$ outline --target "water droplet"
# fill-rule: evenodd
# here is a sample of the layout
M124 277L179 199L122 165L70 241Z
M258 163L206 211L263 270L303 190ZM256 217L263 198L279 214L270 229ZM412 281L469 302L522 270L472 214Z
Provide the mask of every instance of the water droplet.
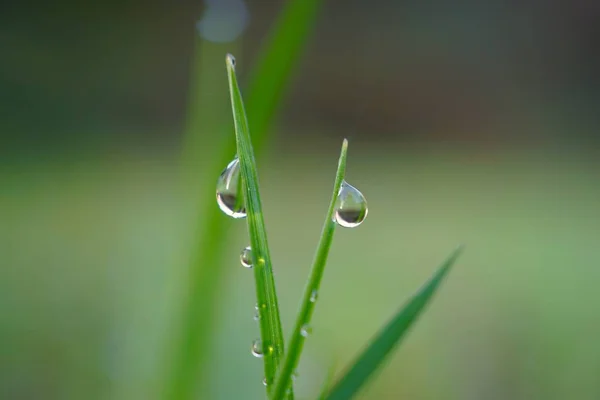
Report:
M253 317L254 321L258 321L260 318L259 307L257 302L254 307L255 312Z
M241 265L246 268L252 268L252 253L251 248L252 247L248 246L247 247L243 249L240 255L240 257Z
M362 193L357 189L344 181L338 194L334 217L334 221L342 227L353 228L361 224L368 214L368 209L366 200Z
M265 379L264 377L262 382L264 386L267 386L268 384L266 377Z
M309 298L309 301L315 303L318 298L318 291L316 289L311 292L310 300Z
M219 177L217 183L216 192L217 202L221 210L227 215L233 218L237 219L246 217L246 212L241 191L240 168L238 157L237 157L228 164Z
M300 334L304 337L307 337L311 332L312 334L312 329L308 324L307 326L306 324L302 326L300 330Z
M251 351L252 355L258 358L262 358L264 355L262 343L260 339L256 339L252 342Z
M295 371L294 371L291 376L291 380L294 382L296 381L298 377L298 373Z

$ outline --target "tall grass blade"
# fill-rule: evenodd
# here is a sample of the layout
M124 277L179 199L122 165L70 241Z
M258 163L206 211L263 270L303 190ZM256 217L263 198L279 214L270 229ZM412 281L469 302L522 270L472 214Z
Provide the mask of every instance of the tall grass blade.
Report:
M265 375L268 390L272 384L284 351L283 336L275 285L262 210L256 166L246 115L235 72L235 61L232 55L227 55L226 60L229 85L240 169L247 216L247 223L251 246L252 262L255 279L260 328L261 334Z
M278 376L272 398L276 400L283 398L291 383L291 377L298 364L305 340L305 329L309 326L315 307L315 297L319 290L334 232L336 225L333 218L337 198L345 176L348 142L344 139L339 160L332 196L323 227L320 239L308 281L305 287L298 314L289 344L289 348Z
M170 400L189 400L193 398L210 364L207 358L213 343L212 325L206 321L212 321L219 288L224 280L225 269L221 268L223 248L229 234L230 224L223 223L223 216L215 204L214 193L211 189L207 194L206 207L198 212L198 245L194 248L191 258L188 281L190 286L185 294L186 302L183 307L181 326L175 329L178 336L167 378L163 398ZM316 18L319 0L289 0L274 25L253 71L249 83L248 97L251 103L247 115L253 127L254 149L258 156L268 140L270 123L293 72L293 68L303 49ZM208 129L203 120L193 116L196 100L206 88L201 85L209 79L195 79L201 84L192 86L190 101L191 114L186 129L185 145L193 149L186 149L184 157L188 160L206 156L202 135ZM236 146L233 136L227 135L225 140L219 144L214 140L212 150L216 155L207 172L216 179L235 152ZM215 54L214 45L197 39L194 66L192 70L195 74L202 74L204 70L203 60L208 59L205 47L211 47L209 54ZM189 168L195 168L195 163L188 162ZM225 131L226 127L215 129Z
M344 376L340 379L327 396L327 400L345 400L353 397L370 377L399 342L421 313L456 260L462 250L462 246L454 251L443 263L430 279L410 300L375 337Z
M290 76L298 62L299 57L308 37L314 26L320 5L323 0L287 0L270 34L265 47L261 53L256 65L251 74L246 97L246 107L248 119L252 127L254 148L257 154L269 137L266 133L272 116L279 104L284 90Z
M328 392L329 393L334 380L335 370L335 364L332 363L329 368L328 372L322 384L317 400L325 400L327 396Z
M211 104L227 103L228 91L210 88L224 76L221 61L218 69L208 61L217 57L220 62L225 51L224 45L207 42L197 37L196 41L188 105L188 113L183 141L184 146L181 157L183 194L192 201L192 206L200 201L200 197L206 197L202 207L192 211L193 245L189 259L182 293L176 323L169 338L172 342L167 345L167 357L160 397L166 400L192 400L199 389L205 391L208 361L212 344L212 323L215 319L215 306L227 269L219 268L233 223L227 223L227 219L217 207L213 190L207 190L206 186L215 184L220 173L235 152L235 143L228 134L226 143L218 134L214 139L207 139L203 133L224 131L223 122L230 114L226 108L216 110ZM202 143L208 140L217 153L208 155ZM203 168L211 179L207 182L201 182Z

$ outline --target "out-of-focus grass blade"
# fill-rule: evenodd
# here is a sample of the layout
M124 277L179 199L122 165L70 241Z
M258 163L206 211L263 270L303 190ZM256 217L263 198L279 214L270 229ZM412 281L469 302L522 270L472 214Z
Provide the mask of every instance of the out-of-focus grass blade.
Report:
M457 258L462 250L462 246L456 249L444 262L430 279L410 300L377 335L354 363L348 371L336 384L325 399L329 400L344 400L352 398L375 371L416 320L431 298Z
M226 61L237 148L246 209L248 230L251 246L252 262L255 279L262 347L267 392L271 389L277 369L284 352L283 336L273 273L262 211L257 170L245 111L235 72L235 61L232 55L227 55Z
M208 190L205 209L198 211L198 244L193 250L190 263L188 291L185 295L186 302L183 307L181 326L176 329L177 337L163 397L169 400L188 400L193 398L210 364L207 358L211 354L208 350L213 346L212 325L206 321L214 321L214 311L218 296L218 288L222 286L225 270L221 268L224 244L227 240L231 224L224 222L224 217L216 205L213 190ZM298 59L315 21L320 0L289 0L271 30L265 46L251 75L248 93L250 104L247 111L248 118L253 127L254 149L259 155L269 137L268 128ZM193 160L206 156L206 132L214 129L204 125L202 118L195 118L193 108L186 128L184 159L185 167L192 169L198 166ZM225 141L211 140L210 152L218 154L206 170L209 177L214 177L214 181L199 184L213 185L223 169L231 160L236 148L234 138L227 134ZM221 47L198 40L193 70L194 74L203 74L203 64L207 57L206 46L211 48L210 54L214 54ZM207 79L193 79L200 84L193 86L190 95L190 108L194 107L206 87L201 84L211 80ZM226 126L214 130L216 134L227 131ZM221 59L219 55L218 64L222 69ZM196 176L189 172L185 175ZM186 180L195 183L193 179Z
M187 269L177 317L167 344L167 353L161 397L165 400L192 400L199 389L205 391L208 362L212 345L212 325L208 322L215 320L216 304L227 270L220 267L229 234L234 224L228 221L216 204L214 188L207 191L206 187L216 185L217 178L235 153L235 144L230 131L226 142L218 134L214 139L207 139L204 133L224 131L222 123L225 118L229 121L230 115L228 110L215 109L210 102L227 104L226 78L223 73L222 58L226 51L224 45L205 42L198 38L196 42L188 105L188 112L183 152L181 156L183 193L190 202L190 208L198 204L200 195L206 197L203 207L191 211L190 217L195 221L192 225L193 245L190 249ZM206 154L207 146L201 142L208 142L217 154ZM203 167L211 179L207 182L201 181ZM218 53L218 70L207 61L214 59ZM221 90L211 87L219 81L218 77L223 77Z
M317 396L317 400L325 400L329 392L333 382L335 371L335 363L332 363L330 366L326 377L322 384L322 386L318 398Z
M298 364L302 350L316 302L315 298L318 293L336 225L333 218L337 198L345 176L348 142L344 139L339 160L332 196L322 231L321 236L309 278L305 287L299 310L286 355L276 382L272 398L276 400L282 399L292 382L291 377Z
M308 36L312 29L315 22L321 0L288 0L285 5L270 34L267 45L261 53L256 65L251 74L246 97L246 107L249 123L252 128L254 148L257 154L269 137L264 134L268 129L272 114L280 102L283 92Z

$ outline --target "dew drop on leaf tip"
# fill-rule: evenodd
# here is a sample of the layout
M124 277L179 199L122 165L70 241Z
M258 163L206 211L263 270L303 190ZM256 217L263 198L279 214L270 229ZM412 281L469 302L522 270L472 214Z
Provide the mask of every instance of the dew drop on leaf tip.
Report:
M333 218L335 223L343 227L352 228L359 226L365 219L368 213L368 209L367 202L363 194L357 189L345 181L343 181L337 197Z
M233 67L235 67L236 62L235 57L231 54L227 54L226 57L228 63Z
M240 169L239 160L237 157L232 161L230 162L220 175L217 181L216 190L216 197L219 208L227 215L235 219L246 218L246 211L241 188Z

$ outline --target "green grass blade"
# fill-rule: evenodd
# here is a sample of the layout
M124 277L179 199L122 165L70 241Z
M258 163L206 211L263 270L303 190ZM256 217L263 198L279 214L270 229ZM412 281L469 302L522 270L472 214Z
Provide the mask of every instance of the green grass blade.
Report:
M223 216L216 206L213 191L207 191L210 197L206 202L206 207L198 212L198 244L194 249L191 257L186 302L183 307L181 326L175 331L178 335L169 368L163 398L170 400L189 400L193 398L210 364L207 358L213 344L212 325L206 322L213 320L214 310L225 275L225 269L220 267L231 225L223 222ZM268 128L292 74L294 66L304 47L315 21L320 0L289 0L274 25L253 71L249 83L248 97L251 102L247 115L253 127L254 149L258 156L271 136ZM197 99L206 97L206 82L211 82L212 76L201 78L207 68L205 60L212 60L214 54L220 52L219 65L225 46L231 51L231 45L217 45L197 39L193 72L195 76L190 95L189 109L196 114L200 104ZM207 157L203 132L224 131L226 127L206 126L206 119L190 114L188 118L185 137L184 166L192 171L198 166L194 161ZM228 136L224 141L215 141L211 149L216 155L207 170L209 175L216 179L236 151L235 141ZM198 184L193 172L188 174L190 184Z
M224 128L223 120L230 115L226 108L216 110L211 104L226 103L228 92L223 90L210 91L211 86L223 76L222 62L218 63L218 69L207 60L218 58L221 62L226 47L196 38L195 48L184 143L181 159L181 175L185 196L195 204L201 196L207 197L202 208L195 210L191 216L195 221L193 236L194 241L187 267L184 290L181 297L180 313L177 317L171 340L167 347L167 354L161 398L168 400L192 400L200 388L205 392L206 378L213 341L210 321L215 320L215 313L219 290L223 285L227 269L220 267L233 223L223 223L227 219L215 204L214 190L207 190L204 186L213 185L227 163L235 152L235 142L227 134L227 142L220 138L208 139L216 147L216 154L207 154L202 142L207 140L201 132L218 132ZM202 168L206 169L211 181L201 184ZM210 163L205 161L212 156Z
M235 72L234 59L231 55L227 55L226 60L233 116L234 120L238 156L240 165L240 175L242 180L247 217L247 224L251 244L253 267L255 278L261 337L264 354L264 366L267 389L271 386L284 351L283 335L280 319L275 285L262 210L256 166L246 115Z
M321 236L311 270L309 279L305 287L298 314L289 344L289 348L278 376L272 398L277 400L282 399L285 395L286 391L291 384L291 377L297 366L304 345L305 337L302 333L303 327L309 326L312 315L314 311L315 302L312 298L319 290L333 236L335 230L336 224L333 219L333 215L338 194L340 190L345 174L348 142L345 139L343 142L334 185L332 197L322 230Z
M412 325L425 307L456 260L463 248L459 247L448 257L430 279L391 320L379 333L353 364L346 374L342 377L329 393L327 400L344 400L352 398L375 371Z
M321 389L318 398L317 396L317 400L325 400L329 392L333 382L335 373L335 365L333 362L330 366L327 374L324 381L323 381Z

